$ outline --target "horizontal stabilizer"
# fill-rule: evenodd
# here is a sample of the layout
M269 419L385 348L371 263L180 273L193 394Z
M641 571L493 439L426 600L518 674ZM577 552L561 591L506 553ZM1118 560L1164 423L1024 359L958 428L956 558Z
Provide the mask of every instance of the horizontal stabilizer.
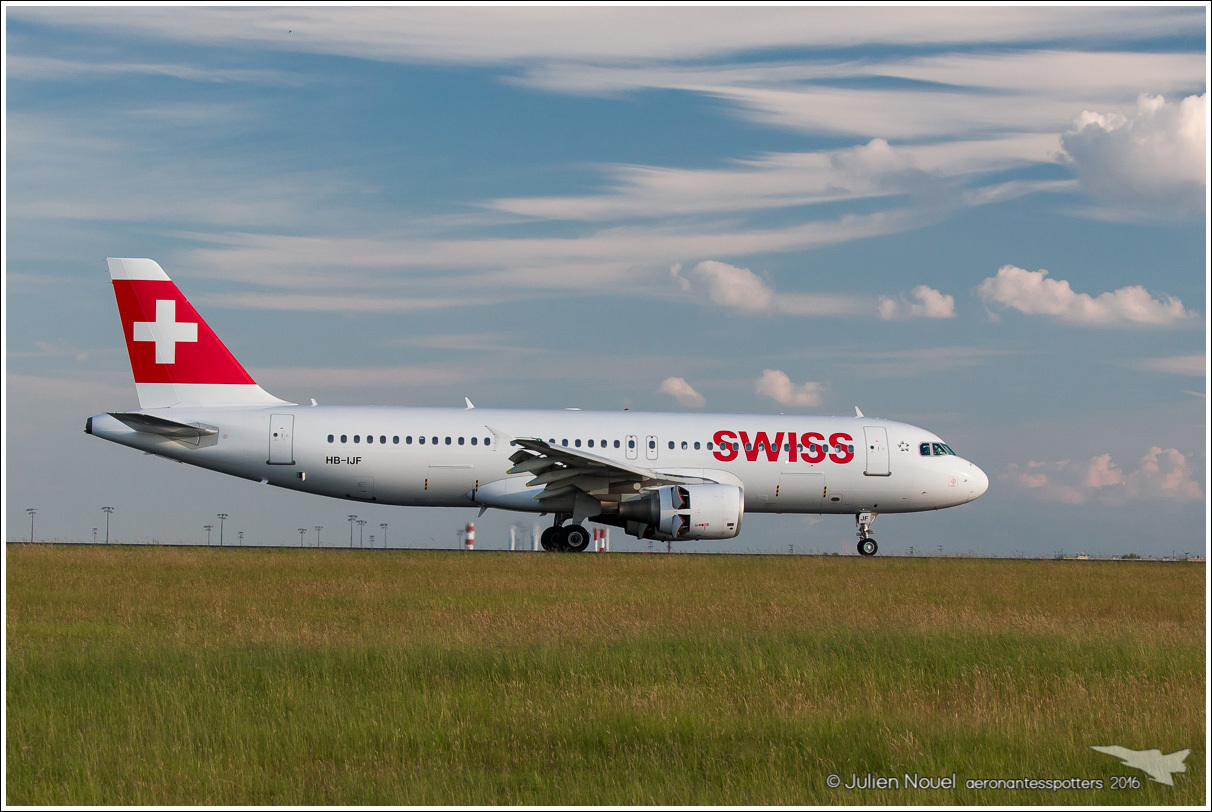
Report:
M184 423L139 413L111 413L110 415L129 427L139 432L158 435L193 446L214 445L218 428L199 423ZM204 442L210 437L210 442Z

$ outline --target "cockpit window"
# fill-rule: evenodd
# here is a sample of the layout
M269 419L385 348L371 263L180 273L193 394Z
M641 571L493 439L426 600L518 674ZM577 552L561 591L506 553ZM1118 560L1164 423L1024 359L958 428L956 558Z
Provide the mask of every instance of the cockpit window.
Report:
M939 456L950 455L954 456L955 452L947 445L943 443L921 443L919 447L920 454L923 456Z

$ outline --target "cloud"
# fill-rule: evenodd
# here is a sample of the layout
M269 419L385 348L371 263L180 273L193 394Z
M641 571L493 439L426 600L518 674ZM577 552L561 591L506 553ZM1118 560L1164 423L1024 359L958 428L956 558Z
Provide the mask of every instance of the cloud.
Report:
M515 64L529 60L563 60L596 64L632 64L640 60L676 60L712 58L764 48L831 48L884 43L906 46L930 43L1013 43L1072 37L1185 35L1202 20L1198 10L1039 8L886 8L875 18L859 9L833 8L482 8L470 13L461 8L387 7L342 9L313 6L254 8L112 8L103 6L66 9L28 7L9 10L13 17L66 28L108 29L136 34L145 41L159 39L220 44L228 48L335 54L354 58L415 63Z
M1160 358L1130 360L1122 362L1123 366L1132 369L1182 375L1193 377L1207 377L1207 356L1201 353L1189 355Z
M706 404L705 398L692 387L683 377L669 377L664 380L658 390L673 397L681 405L698 409Z
M766 369L755 383L755 393L771 398L782 405L809 407L819 406L822 402L823 386L816 382L810 382L797 386L792 383L788 375L780 370Z
M1092 499L1110 505L1155 501L1190 502L1204 500L1203 490L1196 479L1199 469L1189 463L1185 455L1176 449L1153 446L1138 462L1135 469L1126 473L1112 460L1110 453L1099 455L1085 462L1067 460L1053 461L1028 461L1024 467L1013 463L1007 468L1005 479L1016 487L1039 499L1067 504L1084 504Z
M1012 308L1027 314L1051 316L1059 321L1084 326L1117 327L1136 324L1143 325L1172 326L1192 316L1179 300L1168 296L1155 300L1143 286L1129 286L1093 297L1088 294L1074 292L1067 281L1047 278L1048 270L1029 271L1007 264L999 269L997 276L985 279L976 291L983 300Z
M915 301L911 301L902 296L895 299L881 296L879 306L880 317L886 320L921 318L943 319L955 317L954 298L924 285L919 285L913 289L912 296Z
M671 273L684 291L689 291L696 284L702 287L711 301L717 304L744 312L759 313L771 310L774 300L773 290L767 283L747 268L741 268L717 261L709 260L698 263L689 273L689 277L681 276L680 265L671 268Z
M1177 103L1168 103L1163 96L1140 95L1135 110L1128 113L1084 111L1071 129L1062 136L1063 149L1071 161L1083 186L1096 200L1138 212L1180 214L1203 211L1206 205L1207 189L1206 181L1208 98L1206 93L1200 96L1189 96Z
M874 315L878 312L875 302L865 297L835 294L779 293L760 276L748 269L713 260L708 260L699 263L685 273L680 264L671 267L671 275L682 291L703 297L715 304L749 315L834 316Z

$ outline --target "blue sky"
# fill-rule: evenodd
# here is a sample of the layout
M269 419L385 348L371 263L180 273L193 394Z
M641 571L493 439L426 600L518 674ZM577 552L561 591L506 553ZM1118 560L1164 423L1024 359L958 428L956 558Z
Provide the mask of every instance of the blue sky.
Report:
M136 406L104 257L151 256L164 266L259 382L277 395L300 402L486 406L851 414L853 409L930 428L991 474L991 489L978 503L938 513L882 517L872 530L884 549L1012 554L1205 552L1207 504L1207 12L1205 7L577 8L61 8L5 6L5 394L6 538L29 536L25 507L38 507L37 536L84 540L112 504L115 538L200 541L217 511L253 542L298 541L297 528L323 525L339 537L350 511L389 525L392 542L449 545L474 511L367 507L277 491L140 455L81 434L87 415ZM736 543L699 543L686 549L854 552L852 517L750 517ZM491 511L478 522L481 546L500 545L514 516Z

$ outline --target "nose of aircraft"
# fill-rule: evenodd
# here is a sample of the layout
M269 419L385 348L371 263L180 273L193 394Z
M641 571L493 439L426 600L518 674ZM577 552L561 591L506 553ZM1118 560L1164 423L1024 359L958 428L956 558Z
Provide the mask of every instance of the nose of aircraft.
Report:
M978 498L987 491L989 484L988 476L977 466L973 464L971 473L968 478L969 489L969 502Z

